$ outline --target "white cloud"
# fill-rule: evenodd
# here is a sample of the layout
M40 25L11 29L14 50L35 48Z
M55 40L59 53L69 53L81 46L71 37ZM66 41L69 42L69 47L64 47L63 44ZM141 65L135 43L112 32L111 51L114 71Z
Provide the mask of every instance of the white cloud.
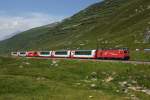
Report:
M13 35L15 34L13 33L24 31L32 28L37 27L48 24L58 21L59 21L65 17L52 16L47 14L39 13L28 13L18 16L10 16L2 15L5 13L1 14L3 13L0 13L0 41L8 38L12 36Z

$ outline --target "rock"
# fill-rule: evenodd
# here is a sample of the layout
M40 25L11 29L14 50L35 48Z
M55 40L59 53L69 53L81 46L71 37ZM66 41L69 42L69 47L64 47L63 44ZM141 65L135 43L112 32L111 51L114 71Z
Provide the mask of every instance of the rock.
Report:
M102 82L105 82L105 80L102 80Z
M122 82L119 82L119 84L120 86L124 87L128 84L127 83L126 81Z
M146 90L145 94L146 92L146 94L150 95L150 90Z
M150 9L150 5L149 6L148 4L147 9Z
M138 100L140 99L135 96L135 95L132 94L131 96L130 94L131 100Z
M28 62L22 62L26 65L30 65L30 63Z
M103 76L104 75L108 74L106 72L102 72Z
M112 75L116 75L116 72L113 72Z
M21 66L20 64L19 68L23 68L22 64Z
M35 79L37 80L38 81L42 78L39 77Z
M36 80L38 81L47 79L44 77L37 77Z
M91 75L93 77L97 77L97 73L96 72L92 72Z
M93 98L93 96L89 96L89 98Z
M94 81L97 81L97 78L93 78L90 80Z
M148 89L143 89L143 88L138 86L138 87L131 86L133 87L128 87L128 89L138 92L142 92L148 94L146 95L150 95L150 90Z
M136 96L132 94L131 97L135 97Z
M125 82L124 80L123 84L127 84L126 80Z
M122 90L124 93L128 93L128 88L122 88Z
M78 45L83 46L86 44L82 43Z
M119 91L121 90L116 90L117 93L121 92Z
M137 64L134 64L134 66L137 66Z
M136 14L138 11L138 9L135 9Z
M52 64L56 64L58 62L54 60L53 59Z
M91 83L91 81L89 80L84 80L85 83Z
M89 79L89 76L86 76L86 79Z
M150 22L147 23L150 24Z
M27 65L30 65L30 63L28 62L24 63Z
M131 86L133 87L127 87L130 89L136 91L141 91L142 89L143 88L138 86L138 87Z
M128 89L136 91L136 87L128 87Z
M91 84L91 86L90 84L91 88L96 88L97 87L96 84Z
M59 66L57 65L59 64L55 64L55 67Z
M136 49L136 51L140 51L140 49ZM137 42L136 41L136 43L137 43Z
M114 78L110 76L106 79L105 78L105 82L109 82L113 80Z
M45 77L41 77L41 80L45 80Z
M126 84L127 87L131 87L133 85L131 84Z
M150 90L146 89L145 90L141 90L141 92L143 92L149 95L150 95Z
M52 66L57 67L58 65L58 61L55 60L54 59L50 65L50 68Z
M130 82L133 84L137 84L137 81L134 80Z
M82 84L80 83L74 83L79 86Z
M125 88L124 93L128 93L128 89L126 89Z

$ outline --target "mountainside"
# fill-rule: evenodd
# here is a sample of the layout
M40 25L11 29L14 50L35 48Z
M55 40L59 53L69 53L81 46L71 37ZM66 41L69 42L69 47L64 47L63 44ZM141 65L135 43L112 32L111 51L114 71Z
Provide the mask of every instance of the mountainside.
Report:
M16 35L21 33L21 31L16 32L10 34L12 35L7 35L4 37L0 38L0 42L4 40L8 39Z
M6 53L11 51L20 50L40 50L63 49L75 49L79 48L84 49L93 49L97 48L97 44L100 47L128 47L132 50L136 48L146 48L150 47L150 34L147 34L149 30L150 26L150 0L104 0L103 2L97 3L93 5L92 5L76 14L71 17L64 20L56 25L52 27L45 26L37 28L32 29L28 31L22 33L4 41L0 42L0 52L2 53Z

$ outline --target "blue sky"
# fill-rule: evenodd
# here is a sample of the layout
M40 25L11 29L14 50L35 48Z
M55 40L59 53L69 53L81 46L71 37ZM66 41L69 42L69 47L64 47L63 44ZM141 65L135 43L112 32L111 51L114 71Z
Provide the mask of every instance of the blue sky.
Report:
M67 17L71 16L76 13L90 5L100 1L102 0L0 0L0 40L3 40L12 36L12 33L23 31L36 27L37 27L59 21Z
M10 14L16 14L24 12L40 12L50 14L61 16L69 16L81 10L82 9L83 9L90 5L99 1L101 0L1 0L0 3L0 10L5 11L6 11Z

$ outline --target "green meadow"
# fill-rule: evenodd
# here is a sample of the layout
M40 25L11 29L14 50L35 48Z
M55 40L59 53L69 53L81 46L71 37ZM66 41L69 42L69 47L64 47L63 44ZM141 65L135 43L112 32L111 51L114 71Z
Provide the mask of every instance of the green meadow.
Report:
M150 66L148 65L126 64L121 63L117 63L96 62L90 61L68 60L60 60L38 59L16 58L0 57L0 100L134 100L150 100L149 88L150 90Z

